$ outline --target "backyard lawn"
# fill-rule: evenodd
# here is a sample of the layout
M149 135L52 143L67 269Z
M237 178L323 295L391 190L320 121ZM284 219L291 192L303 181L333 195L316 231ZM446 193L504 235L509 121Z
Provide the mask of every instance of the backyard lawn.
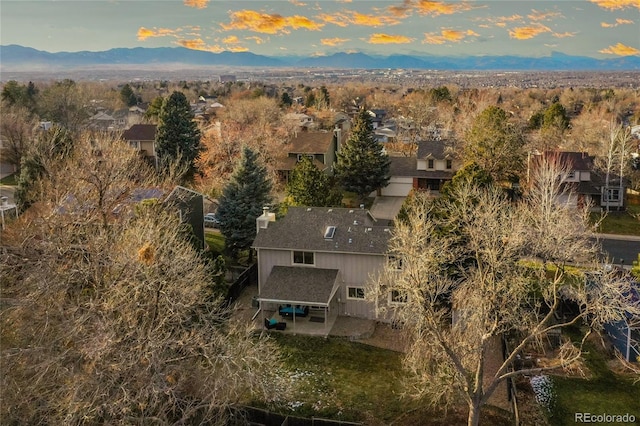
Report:
M628 413L635 416L636 422L631 424L640 424L640 382L634 383L634 378L630 375L620 375L613 372L610 367L608 357L597 343L587 342L588 352L585 356L585 363L591 376L589 379L573 377L560 377L556 376L552 377L555 398L551 410L549 418L549 424L554 426L569 425L575 425L575 413L590 413L594 415L608 414L613 415ZM608 423L591 423L594 424L612 424Z
M392 351L350 341L346 339L285 335L274 332L273 336L281 348L286 360L289 382L300 386L292 401L269 406L258 403L256 405L284 414L300 417L316 417L347 421L357 421L367 425L441 425L466 424L466 405L450 408L446 416L442 411L423 402L402 398L401 381L404 375L401 364L402 354ZM502 413L496 414L486 412L487 425L510 425Z
M597 232L614 234L635 235L640 235L640 205L628 205L626 211L620 212L609 212L602 221ZM591 213L591 219L594 223L602 218L601 217L600 213Z

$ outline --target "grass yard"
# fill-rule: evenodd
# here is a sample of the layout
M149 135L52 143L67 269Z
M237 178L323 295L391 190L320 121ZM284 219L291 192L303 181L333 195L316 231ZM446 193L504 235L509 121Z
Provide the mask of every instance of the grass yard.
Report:
M640 205L628 205L626 211L620 212L610 212L605 216L600 225L598 231L602 233L633 235L640 235ZM594 223L600 219L601 217L600 213L591 213L591 219Z
M449 410L447 417L437 409L431 407L426 403L402 398L401 381L404 375L401 364L402 354L396 352L342 339L286 335L274 333L273 337L281 348L289 371L289 382L298 384L299 389L291 401L268 407L258 402L254 404L280 413L301 417L317 417L337 420L362 422L367 425L443 425L466 424L466 405ZM510 425L501 415L487 412L486 420L493 425Z
M640 424L640 382L634 383L632 376L623 376L615 374L608 365L608 356L604 353L599 344L590 341L586 343L588 352L585 356L585 364L589 369L592 376L588 379L553 376L555 396L555 401L549 417L549 424L555 426L576 425L574 413L609 414L613 415L629 413L634 415L636 419L636 424ZM595 424L606 424L604 423L591 423Z
M14 173L2 179L0 179L0 184L5 185L14 186L18 185L17 184L18 175Z
M225 246L225 242L224 238L221 233L208 231L205 234L205 241L208 245L211 251L215 252L217 254L222 254Z

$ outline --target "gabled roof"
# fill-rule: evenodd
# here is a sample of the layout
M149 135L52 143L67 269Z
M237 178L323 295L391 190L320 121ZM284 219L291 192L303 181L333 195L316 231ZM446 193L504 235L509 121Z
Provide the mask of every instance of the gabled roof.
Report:
M154 124L135 124L128 129L123 132L122 137L124 140L131 141L155 141L156 129L158 127Z
M372 254L386 254L389 239L391 235L389 228L377 226L376 221L366 209L333 208L323 207L290 207L286 215L281 219L268 223L268 228L260 229L253 243L253 248L262 248L309 251L342 252ZM328 226L335 226L336 229L332 239L325 239L324 236Z
M447 150L449 142L446 140L424 140L418 142L418 149L417 156L420 160L428 157L432 157L436 159L444 159L448 154Z
M586 152L575 152L553 151L547 151L542 154L545 158L550 158L557 157L560 164L565 165L571 170L578 171L591 171L593 168L593 158Z
M334 137L334 132L299 132L284 149L286 149L288 153L323 154L328 152Z

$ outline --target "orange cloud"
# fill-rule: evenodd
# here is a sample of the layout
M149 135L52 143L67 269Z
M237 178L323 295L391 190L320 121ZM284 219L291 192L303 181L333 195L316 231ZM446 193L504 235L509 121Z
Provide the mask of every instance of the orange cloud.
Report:
M558 12L550 11L543 12L532 9L532 13L526 16L531 20L534 21L544 21L553 19L562 16L562 14Z
M368 43L373 44L406 44L415 40L409 37L398 35L393 35L380 33L376 33L371 35L367 41Z
M448 29L443 29L440 34L436 33L425 33L425 38L422 43L433 44L444 44L447 42L459 42L470 36L480 36L472 30L462 31Z
M560 38L565 38L572 37L576 36L577 32L573 32L555 33L556 32L552 33L553 37Z
M350 25L355 25L371 27L378 27L390 25L396 25L400 23L400 19L386 15L377 15L365 14L353 11L338 13L330 14L321 14L316 17L326 23L330 23L342 27L346 27Z
M422 15L432 15L430 16L448 15L470 10L473 8L470 4L464 2L458 3L447 3L438 1L426 0L419 0L414 6L417 12ZM405 2L409 4L411 2Z
M178 40L178 44L186 48L194 50L206 50L207 45L206 44L203 40L198 38L199 39Z
M291 3L296 6L306 6L307 4L298 0L289 0L290 2Z
M619 26L620 25L632 24L636 23L632 20L618 18L615 23L611 24L604 22L600 23L603 28L610 28Z
M224 50L226 50L237 53L240 52L246 52L250 50L246 47L242 46L229 46Z
M315 22L305 17L297 15L287 17L277 14L265 14L250 10L242 10L231 13L232 21L228 24L220 24L226 30L249 30L260 33L271 34L288 34L290 28L295 29L303 28L309 30L320 30L325 24Z
M222 41L227 44L236 44L240 42L240 41L237 36L231 36L224 38Z
M143 27L138 28L137 36L138 40L143 41L151 37L156 37L171 36L176 34L176 30L173 30L165 28L156 28L150 29Z
M621 43L618 43L614 46L609 46L608 48L600 50L600 53L616 55L621 56L627 56L640 55L640 50L633 47L627 46Z
M535 25L524 27L519 27L509 30L510 37L515 39L522 40L529 39L533 38L542 33L551 32L550 28L547 27L541 24L533 24Z
M349 39L341 38L328 38L326 39L321 39L321 43L322 45L331 46L336 46L341 45L348 41L349 41Z
M202 9L206 8L210 0L183 0L184 4L184 5L195 8Z
M640 10L640 1L636 0L589 0L593 3L597 4L599 7L611 10L625 9L629 7L634 7Z
M257 36L249 36L244 39L247 40L253 41L257 44L259 45L264 43L267 41L262 38Z

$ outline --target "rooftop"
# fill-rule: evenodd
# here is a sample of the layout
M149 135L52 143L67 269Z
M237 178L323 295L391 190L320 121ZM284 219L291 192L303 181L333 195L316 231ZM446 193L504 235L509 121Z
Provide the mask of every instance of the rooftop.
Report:
M128 129L123 132L122 137L124 140L131 141L138 141L155 140L156 130L157 125L153 124L135 124Z
M287 214L281 219L268 223L268 227L259 231L253 243L253 248L264 248L290 250L382 254L386 253L388 242L392 234L388 227L379 226L367 209L357 209L318 207L290 207ZM332 238L324 238L329 226L336 227Z

